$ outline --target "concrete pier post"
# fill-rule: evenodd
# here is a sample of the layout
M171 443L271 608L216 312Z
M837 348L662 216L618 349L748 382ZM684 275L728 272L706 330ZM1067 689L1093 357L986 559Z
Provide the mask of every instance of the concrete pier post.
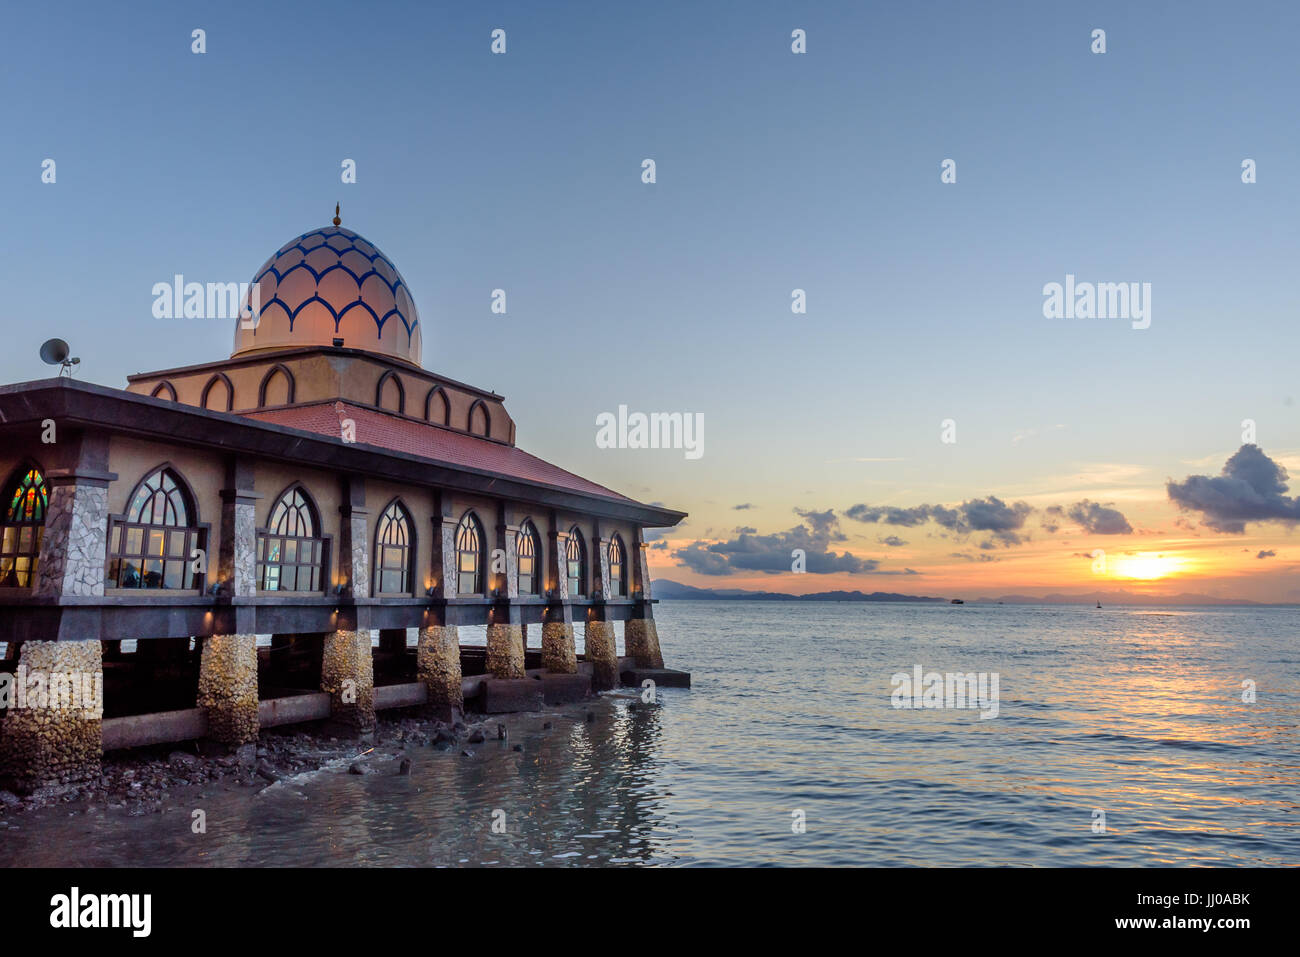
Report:
M426 709L428 716L442 721L455 722L462 717L464 708L458 626L438 624L422 627L419 632L417 655L417 668L419 679L425 686L428 695Z
M331 695L330 726L345 735L370 733L375 727L373 654L369 630L356 627L355 606L350 609L352 615L341 620L342 627L325 635L321 667L321 690ZM341 518L338 574L349 602L370 597L370 545L364 480L357 476L343 476L341 486Z
M0 724L0 787L26 793L45 787L78 782L98 777L101 772L103 700L102 650L99 640L87 641L26 641L22 645L14 681L22 680L26 684L20 697L15 686L10 688L10 709ZM32 680L39 677L39 691Z
M368 630L337 630L326 635L322 660L321 688L331 696L331 725L344 734L363 734L373 731L376 725L374 698L373 658L370 634Z
M258 666L255 634L223 634L203 639L196 704L205 712L208 725L207 740L221 747L233 748L256 741L260 730L258 711ZM256 595L256 527L255 508L259 495L254 491L252 463L245 459L233 456L227 461L225 486L221 491L222 505L217 573L224 597L251 597Z

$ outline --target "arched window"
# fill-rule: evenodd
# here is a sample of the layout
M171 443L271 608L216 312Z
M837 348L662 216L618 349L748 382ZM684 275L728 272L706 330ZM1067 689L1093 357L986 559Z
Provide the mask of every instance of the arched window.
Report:
M259 390L258 407L264 407L294 403L295 391L295 381L290 371L282 364L277 364L267 371L260 384Z
M608 558L610 581L610 597L621 597L626 595L625 568L625 551L621 537L616 532L610 540L608 547Z
M3 524L0 528L0 587L30 588L34 583L48 501L48 492L41 472L35 466L19 470L5 487Z
M467 512L458 525L456 541L458 561L457 594L481 594L485 591L483 573L484 569L483 548L484 538L480 524L473 512Z
M518 558L518 591L521 596L535 595L540 592L541 570L539 557L541 553L539 536L531 521L525 520L517 534L516 543Z
M410 594L410 570L413 551L412 523L409 514L400 501L394 500L381 514L377 528L375 552L375 566L376 594Z
M488 437L490 431L490 417L486 405L481 398L472 404L468 418L468 432Z
M106 588L129 588L191 589L202 586L193 569L191 558L193 550L200 547L200 529L196 526L193 502L181 479L171 468L164 466L147 475L137 487L124 516L113 517L109 535L109 558Z
M267 527L258 531L258 588L264 591L293 591L316 592L322 590L322 573L326 565L326 542L321 536L317 510L301 486L294 485L282 494L271 510Z
M156 385L151 393L151 397L160 398L174 402L178 400L175 389L170 382L164 380Z
M450 406L446 392L441 385L432 388L426 396L425 407L425 420L440 425L450 425Z
M233 407L233 386L228 376L224 373L216 373L209 380L202 391L200 404L202 408L219 411L231 411Z
M401 379L394 370L388 370L378 380L375 405L380 408L396 412L400 414L404 413L405 400L404 389Z
M569 530L566 545L566 567L568 582L568 590L570 597L582 597L585 593L583 583L585 579L585 547L581 531L575 526Z

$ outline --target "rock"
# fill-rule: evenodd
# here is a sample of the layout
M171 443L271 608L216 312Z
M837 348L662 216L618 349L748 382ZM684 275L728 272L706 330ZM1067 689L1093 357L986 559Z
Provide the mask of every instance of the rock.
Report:
M524 749L522 744L514 744L512 750L518 752L522 752Z
M543 730L550 730L552 727L552 722L544 722L543 726Z
M348 769L348 773L356 775L364 775L370 773L370 770L359 762L353 762Z
M466 757L474 757L474 751L467 749L461 751L461 756Z
M485 739L485 735L481 729L476 728L469 736L467 740L470 743L482 743Z
M255 745L250 743L243 745L236 749L235 756L235 763L245 767L251 768L255 765L257 757L257 750Z
M508 737L508 733L506 725L498 723L497 728L497 740L506 740Z
M279 775L269 763L265 760L258 760L256 767L256 774L269 782L274 782L279 780Z
M596 718L593 712L589 711L586 714L586 723L593 723L596 719Z
M408 758L403 758L399 765L398 772L398 776L405 776L410 774L411 766L411 760Z
M181 751L176 751L169 754L167 760L168 764L187 767L191 767L200 762L197 756Z
M0 806L13 807L20 805L22 803L21 799L12 793L6 790L0 790Z

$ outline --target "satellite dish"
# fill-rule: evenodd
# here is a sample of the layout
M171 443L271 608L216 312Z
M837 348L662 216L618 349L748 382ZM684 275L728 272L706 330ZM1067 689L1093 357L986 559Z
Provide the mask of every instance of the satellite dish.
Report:
M40 357L46 364L59 365L69 356L70 348L67 342L58 338L52 338L43 343L40 349Z
M52 338L43 343L39 353L42 360L48 364L61 366L60 374L72 375L72 367L79 364L79 358L69 358L70 347L65 341L58 338Z

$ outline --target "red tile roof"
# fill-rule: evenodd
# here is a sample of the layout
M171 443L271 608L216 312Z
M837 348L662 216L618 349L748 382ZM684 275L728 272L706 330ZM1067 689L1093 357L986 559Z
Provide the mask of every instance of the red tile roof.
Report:
M261 421L341 439L340 419L349 418L355 422L357 443L379 447L417 456L440 463L494 473L507 477L626 502L634 500L562 469L515 447L367 408L344 403L324 402L278 409L250 411L242 414Z

